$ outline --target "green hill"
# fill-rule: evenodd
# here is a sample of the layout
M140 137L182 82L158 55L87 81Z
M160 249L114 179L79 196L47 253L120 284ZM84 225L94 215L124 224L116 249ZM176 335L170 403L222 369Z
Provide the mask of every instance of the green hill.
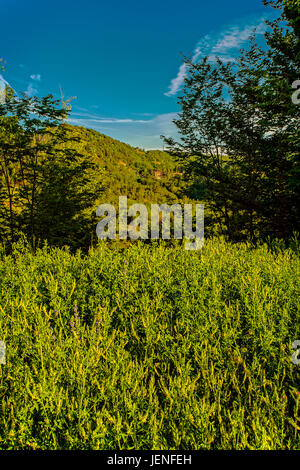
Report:
M100 199L104 202L117 203L119 195L126 195L130 201L144 203L161 202L170 203L178 201L184 185L181 175L179 165L171 155L163 151L157 150L146 151L142 149L133 147L93 130L82 127L68 125L70 135L74 140L67 144L76 148L83 156L91 157L102 175L103 192ZM80 140L74 143L76 138Z
M133 203L143 203L149 208L152 203L169 204L181 202L185 183L177 161L168 153L158 150L146 151L123 143L91 129L66 124L62 126L49 128L37 133L33 141L24 148L22 130L18 130L19 141L15 143L13 151L3 146L3 160L4 168L1 181L0 196L2 203L0 207L0 241L4 243L16 241L22 233L34 243L47 239L50 245L61 246L67 244L74 248L82 247L87 248L95 239L95 228L100 219L96 217L96 210L99 204L108 203L113 204L118 213L119 196L127 196L129 206ZM12 142L16 140L13 131L9 131L10 135L5 138Z

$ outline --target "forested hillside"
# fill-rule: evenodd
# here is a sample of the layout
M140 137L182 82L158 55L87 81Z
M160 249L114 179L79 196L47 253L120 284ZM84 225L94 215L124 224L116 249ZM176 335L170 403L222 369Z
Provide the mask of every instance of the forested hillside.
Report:
M152 203L177 203L183 195L184 180L176 159L164 151L145 151L115 140L94 130L73 126L57 120L63 116L64 110L56 107L57 103L50 97L34 101L37 114L39 105L43 105L49 115L45 121L41 115L37 125L34 116L27 120L25 130L24 123L28 110L32 111L33 101L24 96L21 100L12 96L6 107L6 115L2 117L0 134L1 144L0 158L1 166L1 181L0 236L3 244L8 247L21 236L25 235L34 247L46 240L52 245L86 249L97 241L95 231L97 223L96 210L100 203L112 203L118 209L119 196L127 196L129 204L136 202L142 203L148 206ZM22 107L23 116L16 116ZM55 112L58 119L52 119Z
M176 201L183 184L181 175L175 158L165 152L157 150L146 151L118 141L96 131L82 127L67 126L72 147L81 154L94 162L102 175L103 192L100 198L107 202L118 202L118 195L126 195L129 199L143 203L158 201L165 202Z

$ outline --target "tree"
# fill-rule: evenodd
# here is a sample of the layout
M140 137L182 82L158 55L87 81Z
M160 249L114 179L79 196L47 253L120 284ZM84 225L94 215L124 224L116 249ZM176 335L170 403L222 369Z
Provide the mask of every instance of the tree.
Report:
M73 249L80 248L87 248L91 242L91 234L95 233L96 219L95 212L97 206L96 202L103 190L103 178L104 172L97 168L90 155L82 155L79 148L80 140L73 132L71 127L65 126L65 140L56 144L53 155L47 155L41 168L40 179L40 189L37 196L36 205L36 211L38 218L38 225L35 232L38 239L46 238L49 243L56 246L68 245Z
M2 234L10 243L14 242L20 232L25 233L33 246L37 237L54 242L60 239L60 244L68 242L67 233L75 244L76 236L78 242L78 222L74 221L80 217L80 211L90 205L98 197L87 190L87 171L93 168L93 162L88 158L81 155L76 148L78 138L71 134L65 121L70 111L69 107L60 108L60 102L51 95L42 98L34 97L29 97L24 94L18 96L7 86L5 100L0 106L0 149L1 187L0 196L2 200Z
M293 230L299 231L300 215L300 108L291 101L292 91L292 85L295 80L300 78L300 0L286 0L268 1L264 0L264 4L280 10L280 15L275 21L267 22L270 28L266 35L268 49L264 65L268 73L265 78L263 90L268 99L264 99L264 94L259 102L260 106L267 110L277 124L277 128L271 139L270 146L277 149L278 155L276 163L273 170L276 176L270 183L273 187L273 194L276 192L273 203L277 205L276 218L276 232L284 237L290 235Z
M280 20L269 23L270 30L266 35L267 49L263 50L256 45L254 33L249 39L250 48L241 51L235 63L224 63L218 59L213 63L206 57L199 63L187 62L188 73L183 94L178 100L182 110L175 122L179 130L181 141L176 143L171 139L165 139L170 151L182 158L193 183L203 190L197 196L205 199L220 218L229 238L238 239L246 235L252 238L269 235L287 238L295 229L299 229L299 207L296 202L299 197L295 181L299 166L299 106L296 110L291 101L292 82L299 73L299 62L297 58L299 39L296 34L295 22L278 27L280 22L289 21L284 9Z

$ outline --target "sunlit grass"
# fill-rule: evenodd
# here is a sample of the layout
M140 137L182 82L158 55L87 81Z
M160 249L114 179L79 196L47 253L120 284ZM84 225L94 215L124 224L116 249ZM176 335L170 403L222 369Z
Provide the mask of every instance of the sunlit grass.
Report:
M185 251L181 245L170 248L163 245L133 245L126 249L104 243L86 256L69 254L68 250L43 248L33 254L20 243L11 256L3 256L0 265L0 339L5 341L7 353L6 365L0 365L0 449L299 449L300 367L291 362L291 343L300 337L299 312L299 259L293 251L279 248L272 252L264 245L254 248L249 244L228 244L222 239L206 241L204 248L198 252Z

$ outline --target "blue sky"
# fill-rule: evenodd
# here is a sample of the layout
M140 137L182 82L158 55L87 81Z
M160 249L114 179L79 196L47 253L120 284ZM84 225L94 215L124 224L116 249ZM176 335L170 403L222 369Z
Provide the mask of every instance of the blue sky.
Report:
M175 128L172 122L179 110L177 100L183 81L185 70L181 55L192 56L197 60L205 55L222 57L228 61L234 59L240 47L245 47L249 35L254 27L258 27L258 33L261 38L265 30L264 19L273 14L272 9L263 6L260 0L217 0L213 1L191 0L180 1L176 0L108 0L51 0L0 0L1 27L0 32L0 57L4 57L7 63L1 80L5 80L17 91L23 91L30 95L36 94L40 96L51 93L58 98L60 85L66 97L77 97L72 103L71 123L92 128L119 140L144 148L162 148L163 144L159 135L176 135Z

